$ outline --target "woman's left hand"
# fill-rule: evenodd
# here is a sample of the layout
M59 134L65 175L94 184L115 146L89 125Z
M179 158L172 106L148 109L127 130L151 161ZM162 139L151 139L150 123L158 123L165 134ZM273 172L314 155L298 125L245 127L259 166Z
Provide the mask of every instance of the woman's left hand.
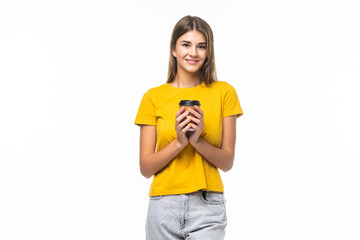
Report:
M194 110L192 109L190 109L190 113L194 116L191 117L191 122L192 122L191 126L194 130L194 132L190 132L189 135L189 141L192 145L198 141L203 130L204 126L204 122L203 118L204 116L204 112L198 106L194 106Z

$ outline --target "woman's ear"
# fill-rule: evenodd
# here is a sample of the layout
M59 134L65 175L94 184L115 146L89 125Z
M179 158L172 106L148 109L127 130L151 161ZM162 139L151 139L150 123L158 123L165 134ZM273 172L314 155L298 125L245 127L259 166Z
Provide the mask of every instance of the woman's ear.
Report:
M175 48L174 50L173 48L172 53L173 57L177 58L176 57Z

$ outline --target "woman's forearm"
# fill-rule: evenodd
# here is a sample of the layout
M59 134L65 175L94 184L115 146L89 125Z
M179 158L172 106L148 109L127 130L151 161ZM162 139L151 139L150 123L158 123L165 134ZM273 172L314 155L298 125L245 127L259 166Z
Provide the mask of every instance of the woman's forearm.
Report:
M233 151L229 149L224 149L218 148L210 144L200 137L197 142L193 143L192 144L195 149L208 161L215 166L225 172L230 170L232 168L234 159L234 151Z
M163 168L177 156L185 146L185 145L181 144L176 138L174 141L169 144L164 148L158 152L150 153L140 158L140 168L141 172L144 177L149 178L159 171Z

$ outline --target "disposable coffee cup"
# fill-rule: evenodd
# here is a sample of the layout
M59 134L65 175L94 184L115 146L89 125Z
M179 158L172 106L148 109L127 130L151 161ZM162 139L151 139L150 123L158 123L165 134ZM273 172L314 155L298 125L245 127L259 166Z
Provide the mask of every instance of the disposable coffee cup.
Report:
M200 107L200 102L197 100L181 100L179 104L180 108L183 107L185 107L186 112L188 109L189 108L194 109L194 106L196 106ZM188 131L188 132L195 131L194 129L190 127ZM191 113L187 116L193 117L193 115Z

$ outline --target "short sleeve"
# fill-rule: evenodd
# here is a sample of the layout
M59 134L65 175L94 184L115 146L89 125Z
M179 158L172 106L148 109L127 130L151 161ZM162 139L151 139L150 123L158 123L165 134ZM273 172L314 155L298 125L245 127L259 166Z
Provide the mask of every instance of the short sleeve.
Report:
M243 113L237 94L235 89L229 84L228 83L225 89L224 100L224 105L223 109L224 111L223 116L226 117L235 115L238 117L239 117L244 114Z
M144 94L139 107L135 121L136 126L137 125L157 125L155 111L155 107L154 100L150 91L150 90Z

